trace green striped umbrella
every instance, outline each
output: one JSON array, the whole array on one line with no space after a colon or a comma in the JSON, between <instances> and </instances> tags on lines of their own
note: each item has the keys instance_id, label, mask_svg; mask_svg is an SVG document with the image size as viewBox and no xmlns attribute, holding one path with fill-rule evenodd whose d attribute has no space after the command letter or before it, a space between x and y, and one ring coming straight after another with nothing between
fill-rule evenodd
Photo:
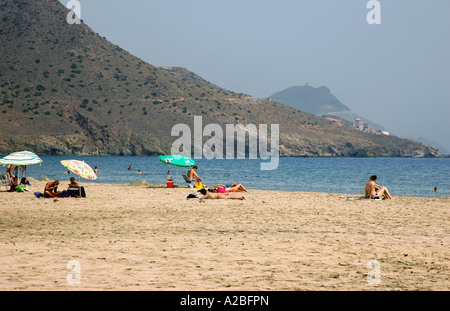
<instances>
[{"instance_id":1,"label":"green striped umbrella","mask_svg":"<svg viewBox=\"0 0 450 311\"><path fill-rule=\"evenodd\" d=\"M22 166L24 167L22 170L23 174L25 174L27 165L40 164L42 163L42 159L32 152L28 151L24 151L14 152L8 155L1 159L0 160L0 165L5 165L3 166L9 165ZM17 169L17 173L18 175L18 171Z\"/></svg>"},{"instance_id":2,"label":"green striped umbrella","mask_svg":"<svg viewBox=\"0 0 450 311\"><path fill-rule=\"evenodd\" d=\"M42 159L40 159L37 155L32 152L28 151L21 151L19 152L15 152L8 155L1 159L0 160L0 164L5 165L10 165L23 166L42 163Z\"/></svg>"}]
</instances>

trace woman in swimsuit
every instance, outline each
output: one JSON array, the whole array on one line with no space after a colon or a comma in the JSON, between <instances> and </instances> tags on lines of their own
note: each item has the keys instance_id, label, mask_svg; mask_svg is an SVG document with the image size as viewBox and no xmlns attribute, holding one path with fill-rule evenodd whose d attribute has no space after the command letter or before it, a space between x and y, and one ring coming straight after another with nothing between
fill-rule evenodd
<instances>
[{"instance_id":1,"label":"woman in swimsuit","mask_svg":"<svg viewBox=\"0 0 450 311\"><path fill-rule=\"evenodd\" d=\"M232 197L226 196L222 194L211 193L207 192L207 190L203 188L204 189L199 190L199 191L202 195L203 196L199 198L202 199L231 199L242 200L246 199L242 196L243 197Z\"/></svg>"}]
</instances>

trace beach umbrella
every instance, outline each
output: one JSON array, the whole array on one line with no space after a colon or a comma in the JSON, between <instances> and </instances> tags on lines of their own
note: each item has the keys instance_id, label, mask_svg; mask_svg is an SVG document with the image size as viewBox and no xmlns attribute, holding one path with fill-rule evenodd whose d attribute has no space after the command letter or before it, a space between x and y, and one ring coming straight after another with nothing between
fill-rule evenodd
<instances>
[{"instance_id":1,"label":"beach umbrella","mask_svg":"<svg viewBox=\"0 0 450 311\"><path fill-rule=\"evenodd\" d=\"M26 150L24 151L14 152L0 159L0 165L4 165L4 166L8 165L23 166L22 172L25 173L26 171L26 166L28 165L41 164L43 160L34 153Z\"/></svg>"},{"instance_id":2,"label":"beach umbrella","mask_svg":"<svg viewBox=\"0 0 450 311\"><path fill-rule=\"evenodd\" d=\"M63 165L73 172L77 175L79 176L79 182L81 177L92 180L95 180L97 177L95 173L91 167L83 161L75 160L65 160L61 161L62 166ZM81 185L79 188L80 196L81 194Z\"/></svg>"},{"instance_id":3,"label":"beach umbrella","mask_svg":"<svg viewBox=\"0 0 450 311\"><path fill-rule=\"evenodd\" d=\"M95 180L97 177L92 168L87 164L83 161L75 160L64 160L60 163L80 177L87 178L85 179Z\"/></svg>"},{"instance_id":4,"label":"beach umbrella","mask_svg":"<svg viewBox=\"0 0 450 311\"><path fill-rule=\"evenodd\" d=\"M35 153L28 151L22 151L18 152L14 152L8 155L1 159L0 160L0 164L7 165L11 165L23 166L35 164L40 164L42 161L42 159L38 157Z\"/></svg>"},{"instance_id":5,"label":"beach umbrella","mask_svg":"<svg viewBox=\"0 0 450 311\"><path fill-rule=\"evenodd\" d=\"M194 160L184 156L178 155L167 155L163 156L159 156L159 160L165 164L172 165L173 165L177 167L176 180L178 177L178 167L191 167L195 166L195 162Z\"/></svg>"}]
</instances>

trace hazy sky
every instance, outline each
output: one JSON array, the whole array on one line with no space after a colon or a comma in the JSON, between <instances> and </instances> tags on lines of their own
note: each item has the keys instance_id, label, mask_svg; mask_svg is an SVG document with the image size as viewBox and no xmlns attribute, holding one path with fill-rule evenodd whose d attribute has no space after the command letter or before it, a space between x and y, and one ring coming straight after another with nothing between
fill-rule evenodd
<instances>
[{"instance_id":1,"label":"hazy sky","mask_svg":"<svg viewBox=\"0 0 450 311\"><path fill-rule=\"evenodd\" d=\"M209 81L231 91L246 93L256 98L267 97L276 92L295 85L327 86L336 97L354 112L381 125L398 136L425 137L441 144L450 150L450 0L381 0L381 25L368 25L366 17L370 10L366 8L367 0L159 0L79 0L81 7L81 17L93 30L124 49L155 66L183 66ZM59 0L65 6L68 0Z\"/></svg>"}]
</instances>

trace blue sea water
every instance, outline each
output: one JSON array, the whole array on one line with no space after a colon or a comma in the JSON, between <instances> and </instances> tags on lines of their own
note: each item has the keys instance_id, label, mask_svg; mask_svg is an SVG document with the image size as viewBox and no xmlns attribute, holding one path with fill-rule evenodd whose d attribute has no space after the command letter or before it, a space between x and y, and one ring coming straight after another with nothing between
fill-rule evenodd
<instances>
[{"instance_id":1,"label":"blue sea water","mask_svg":"<svg viewBox=\"0 0 450 311\"><path fill-rule=\"evenodd\" d=\"M242 183L247 189L323 192L349 194L363 194L363 188L370 175L378 175L377 183L386 186L393 196L412 196L427 197L450 196L450 158L280 158L278 168L272 171L261 171L260 166L262 160L248 159L196 159L197 172L204 180L204 184L209 185L224 184L233 182ZM82 179L81 183L133 183L140 180L144 180L151 184L165 184L168 169L174 175L179 172L174 184L182 186L186 185L180 174L186 174L188 168L180 168L160 162L157 157L99 156L80 156L76 157L58 156L42 156L43 161L41 165L32 165L27 167L27 176L37 179L41 179L45 176L50 179L68 180L70 175L63 174L68 171L59 161L70 159L83 160L93 168L97 166L99 171L98 178L94 181ZM128 171L129 164L133 167L133 171ZM438 187L438 192L433 192L433 187ZM142 171L142 175L137 174L138 169Z\"/></svg>"}]
</instances>

